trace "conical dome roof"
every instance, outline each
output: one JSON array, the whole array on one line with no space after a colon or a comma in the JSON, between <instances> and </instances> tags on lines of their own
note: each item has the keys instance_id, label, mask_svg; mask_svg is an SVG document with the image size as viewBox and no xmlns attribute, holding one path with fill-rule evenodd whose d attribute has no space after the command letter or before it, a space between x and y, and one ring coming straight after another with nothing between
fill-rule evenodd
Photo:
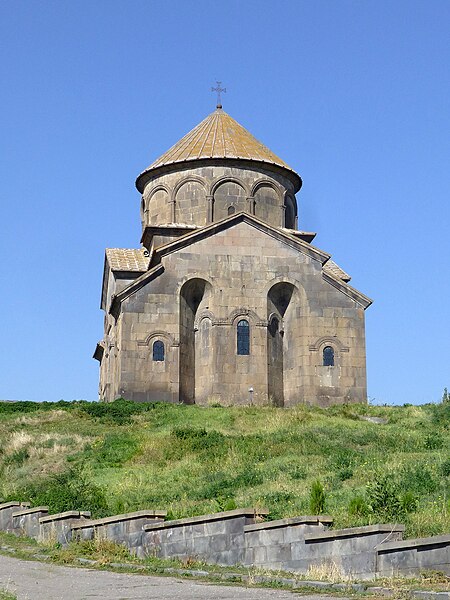
<instances>
[{"instance_id":1,"label":"conical dome roof","mask_svg":"<svg viewBox=\"0 0 450 600\"><path fill-rule=\"evenodd\" d=\"M294 177L297 190L301 185L301 180L297 173L222 109L218 108L187 134L139 175L136 182L137 189L142 192L143 183L142 178L150 172L170 165L208 159L238 159L261 162L283 168L289 171Z\"/></svg>"}]
</instances>

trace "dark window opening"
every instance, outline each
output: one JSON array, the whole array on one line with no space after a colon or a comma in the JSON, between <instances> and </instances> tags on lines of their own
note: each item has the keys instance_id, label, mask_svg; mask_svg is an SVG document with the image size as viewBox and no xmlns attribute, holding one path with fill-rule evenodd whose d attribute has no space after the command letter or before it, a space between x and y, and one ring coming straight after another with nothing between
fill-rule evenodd
<instances>
[{"instance_id":1,"label":"dark window opening","mask_svg":"<svg viewBox=\"0 0 450 600\"><path fill-rule=\"evenodd\" d=\"M269 333L273 338L279 330L279 320L275 317L273 317L270 322L268 328Z\"/></svg>"},{"instance_id":2,"label":"dark window opening","mask_svg":"<svg viewBox=\"0 0 450 600\"><path fill-rule=\"evenodd\" d=\"M236 210L234 206L229 206L228 209L228 216L235 214L235 210Z\"/></svg>"},{"instance_id":3,"label":"dark window opening","mask_svg":"<svg viewBox=\"0 0 450 600\"><path fill-rule=\"evenodd\" d=\"M237 325L237 355L250 355L250 349L249 344L250 340L249 331L249 323L245 320L240 320Z\"/></svg>"},{"instance_id":4,"label":"dark window opening","mask_svg":"<svg viewBox=\"0 0 450 600\"><path fill-rule=\"evenodd\" d=\"M334 349L330 346L326 346L323 350L323 366L334 366Z\"/></svg>"},{"instance_id":5,"label":"dark window opening","mask_svg":"<svg viewBox=\"0 0 450 600\"><path fill-rule=\"evenodd\" d=\"M163 362L165 358L165 354L164 343L161 341L155 341L153 344L153 361L159 362Z\"/></svg>"}]
</instances>

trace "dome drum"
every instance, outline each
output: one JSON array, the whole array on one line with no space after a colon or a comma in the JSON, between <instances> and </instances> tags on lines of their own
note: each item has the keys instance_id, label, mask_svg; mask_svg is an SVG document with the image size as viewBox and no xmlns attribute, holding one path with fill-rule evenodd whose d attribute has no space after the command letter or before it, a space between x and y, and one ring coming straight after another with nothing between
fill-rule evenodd
<instances>
[{"instance_id":1,"label":"dome drum","mask_svg":"<svg viewBox=\"0 0 450 600\"><path fill-rule=\"evenodd\" d=\"M178 165L178 169L152 178L143 189L141 217L143 229L160 225L174 224L192 226L204 226L238 212L247 212L276 227L296 228L297 208L292 181L285 174L275 173L259 164L253 167L243 166L238 160L227 160L225 164L216 164L216 161L208 161L208 166Z\"/></svg>"}]
</instances>

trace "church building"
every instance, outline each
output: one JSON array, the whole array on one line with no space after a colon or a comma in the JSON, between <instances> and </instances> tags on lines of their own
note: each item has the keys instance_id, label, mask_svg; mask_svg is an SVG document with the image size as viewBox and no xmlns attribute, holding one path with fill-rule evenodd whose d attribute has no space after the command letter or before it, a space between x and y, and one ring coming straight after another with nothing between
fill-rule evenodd
<instances>
[{"instance_id":1,"label":"church building","mask_svg":"<svg viewBox=\"0 0 450 600\"><path fill-rule=\"evenodd\" d=\"M101 305L105 315L103 340L97 344L94 356L100 363L100 400L108 402L120 397L140 402L160 401L191 404L258 405L292 406L300 403L327 406L338 403L367 401L364 311L372 301L349 284L350 276L331 260L330 255L312 244L315 233L298 230L296 194L303 184L299 175L223 110L220 106L138 176L136 186L141 195L140 216L143 225L140 249L108 248L105 257Z\"/></svg>"}]
</instances>

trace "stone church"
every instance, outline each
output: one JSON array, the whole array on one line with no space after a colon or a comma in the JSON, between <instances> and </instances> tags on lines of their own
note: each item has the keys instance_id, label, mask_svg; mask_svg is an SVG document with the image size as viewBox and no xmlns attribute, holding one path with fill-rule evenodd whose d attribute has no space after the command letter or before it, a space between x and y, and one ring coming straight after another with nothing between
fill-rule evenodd
<instances>
[{"instance_id":1,"label":"stone church","mask_svg":"<svg viewBox=\"0 0 450 600\"><path fill-rule=\"evenodd\" d=\"M337 403L366 401L366 362L364 312L372 301L349 284L350 276L330 259L330 254L312 245L315 233L298 230L296 195L303 182L295 171L217 105L217 109L139 175L135 184L141 195L140 214L142 225L141 247L136 249L107 248L105 257L101 303L104 314L104 337L97 345L94 356L100 363L100 400L109 402L121 396L139 402L161 401L205 404L209 403L289 406L304 403L326 406Z\"/></svg>"}]
</instances>

